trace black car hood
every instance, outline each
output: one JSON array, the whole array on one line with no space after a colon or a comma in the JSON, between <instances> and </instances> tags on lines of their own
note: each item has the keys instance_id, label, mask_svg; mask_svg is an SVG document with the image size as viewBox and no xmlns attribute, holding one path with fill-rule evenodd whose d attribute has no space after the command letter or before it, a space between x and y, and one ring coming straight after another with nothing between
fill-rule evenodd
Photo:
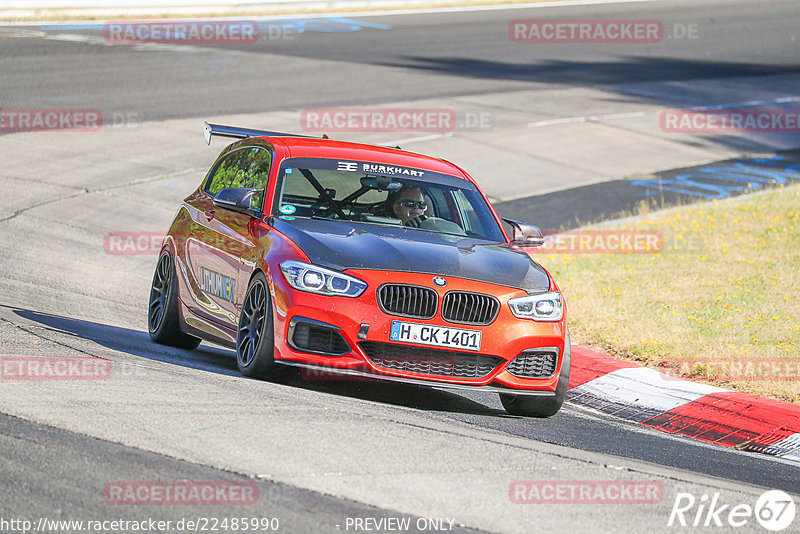
<instances>
[{"instance_id":1,"label":"black car hood","mask_svg":"<svg viewBox=\"0 0 800 534\"><path fill-rule=\"evenodd\" d=\"M483 240L407 228L360 223L302 218L287 220L272 218L273 227L296 243L314 264L342 271L346 269L367 269L425 273L463 278L517 288L527 291L540 291L549 289L549 279L544 269L530 258L525 252L503 243L489 243Z\"/></svg>"}]
</instances>

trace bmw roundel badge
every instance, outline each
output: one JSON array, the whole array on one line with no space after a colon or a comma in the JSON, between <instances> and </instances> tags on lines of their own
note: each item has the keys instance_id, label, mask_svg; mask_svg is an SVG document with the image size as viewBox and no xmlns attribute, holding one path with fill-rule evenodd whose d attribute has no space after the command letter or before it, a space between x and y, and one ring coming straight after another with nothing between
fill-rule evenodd
<instances>
[{"instance_id":1,"label":"bmw roundel badge","mask_svg":"<svg viewBox=\"0 0 800 534\"><path fill-rule=\"evenodd\" d=\"M440 287L443 287L447 285L447 281L442 277L437 276L433 278L433 280L434 284Z\"/></svg>"}]
</instances>

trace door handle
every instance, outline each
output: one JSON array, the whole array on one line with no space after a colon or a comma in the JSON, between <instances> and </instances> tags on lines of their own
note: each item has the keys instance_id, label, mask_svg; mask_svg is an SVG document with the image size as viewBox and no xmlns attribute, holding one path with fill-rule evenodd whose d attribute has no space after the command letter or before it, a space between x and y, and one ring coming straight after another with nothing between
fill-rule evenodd
<instances>
[{"instance_id":1,"label":"door handle","mask_svg":"<svg viewBox=\"0 0 800 534\"><path fill-rule=\"evenodd\" d=\"M215 216L216 212L216 210L212 209L210 209L205 212L205 216L206 216L208 221L212 220Z\"/></svg>"}]
</instances>

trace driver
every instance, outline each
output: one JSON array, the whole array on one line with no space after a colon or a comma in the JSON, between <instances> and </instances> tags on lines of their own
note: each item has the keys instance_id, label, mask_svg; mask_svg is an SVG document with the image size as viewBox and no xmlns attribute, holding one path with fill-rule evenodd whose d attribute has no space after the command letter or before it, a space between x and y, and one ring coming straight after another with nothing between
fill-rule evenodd
<instances>
[{"instance_id":1,"label":"driver","mask_svg":"<svg viewBox=\"0 0 800 534\"><path fill-rule=\"evenodd\" d=\"M404 185L398 192L392 204L392 209L396 217L402 220L403 224L407 226L419 227L421 222L427 219L425 212L428 207L418 186Z\"/></svg>"}]
</instances>

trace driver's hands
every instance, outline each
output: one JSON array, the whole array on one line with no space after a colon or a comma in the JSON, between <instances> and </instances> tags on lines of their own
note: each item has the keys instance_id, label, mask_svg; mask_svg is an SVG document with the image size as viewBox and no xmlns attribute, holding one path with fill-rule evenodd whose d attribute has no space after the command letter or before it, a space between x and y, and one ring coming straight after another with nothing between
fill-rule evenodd
<instances>
[{"instance_id":1,"label":"driver's hands","mask_svg":"<svg viewBox=\"0 0 800 534\"><path fill-rule=\"evenodd\" d=\"M408 219L405 223L406 226L415 227L415 228L419 228L422 222L426 220L428 217L424 215L421 215L416 217Z\"/></svg>"}]
</instances>

